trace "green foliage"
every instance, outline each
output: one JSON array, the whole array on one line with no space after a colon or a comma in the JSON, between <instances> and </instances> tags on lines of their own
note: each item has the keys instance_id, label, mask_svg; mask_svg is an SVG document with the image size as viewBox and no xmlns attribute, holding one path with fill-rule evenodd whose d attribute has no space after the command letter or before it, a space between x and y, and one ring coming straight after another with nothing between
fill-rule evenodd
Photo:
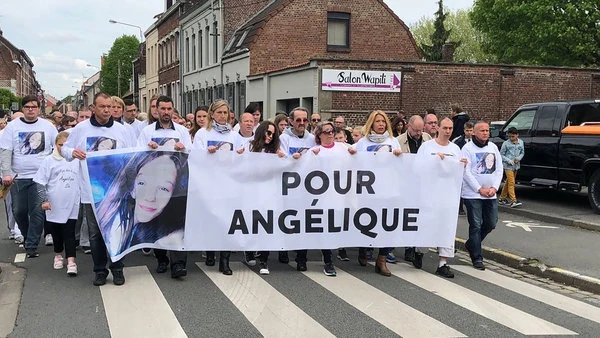
<instances>
[{"instance_id":1,"label":"green foliage","mask_svg":"<svg viewBox=\"0 0 600 338\"><path fill-rule=\"evenodd\" d=\"M138 54L139 44L139 40L134 36L123 35L115 40L108 54L105 58L102 66L100 78L103 91L110 95L120 96L127 92L129 87L129 80L132 75L132 60L136 58ZM120 93L119 90L119 81L120 83ZM119 67L120 69L120 77L119 74Z\"/></svg>"},{"instance_id":2,"label":"green foliage","mask_svg":"<svg viewBox=\"0 0 600 338\"><path fill-rule=\"evenodd\" d=\"M430 36L431 45L423 44L419 45L420 49L424 56L427 61L442 61L442 46L447 42L450 35L451 31L445 28L444 24L447 14L444 13L443 0L438 0L438 10L435 14L435 20L433 23L434 30Z\"/></svg>"},{"instance_id":3,"label":"green foliage","mask_svg":"<svg viewBox=\"0 0 600 338\"><path fill-rule=\"evenodd\" d=\"M474 29L469 18L470 9L451 11L445 9L446 19L444 24L450 32L448 40L457 43L454 58L455 62L476 63L492 63L496 62L495 56L484 52L482 48L482 44L484 37L480 32ZM434 18L424 17L410 27L411 31L418 45L431 45L431 36L434 31Z\"/></svg>"},{"instance_id":4,"label":"green foliage","mask_svg":"<svg viewBox=\"0 0 600 338\"><path fill-rule=\"evenodd\" d=\"M9 90L4 88L0 88L0 109L8 109L10 108L12 103L14 102L18 102L20 107L21 103L21 98L20 98L15 95Z\"/></svg>"},{"instance_id":5,"label":"green foliage","mask_svg":"<svg viewBox=\"0 0 600 338\"><path fill-rule=\"evenodd\" d=\"M484 50L497 56L499 62L506 63L563 66L600 66L600 5L597 0L476 0L470 17L474 27L486 35L483 45Z\"/></svg>"},{"instance_id":6,"label":"green foliage","mask_svg":"<svg viewBox=\"0 0 600 338\"><path fill-rule=\"evenodd\" d=\"M73 95L68 95L68 96L62 99L61 101L64 103L68 104L72 103L73 97L74 99Z\"/></svg>"}]
</instances>

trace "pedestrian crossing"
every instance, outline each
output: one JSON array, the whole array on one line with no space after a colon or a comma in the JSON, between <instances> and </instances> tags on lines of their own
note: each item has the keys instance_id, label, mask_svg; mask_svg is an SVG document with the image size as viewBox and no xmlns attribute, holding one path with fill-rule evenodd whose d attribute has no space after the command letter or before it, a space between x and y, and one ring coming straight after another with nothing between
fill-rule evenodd
<instances>
[{"instance_id":1,"label":"pedestrian crossing","mask_svg":"<svg viewBox=\"0 0 600 338\"><path fill-rule=\"evenodd\" d=\"M221 336L308 337L364 336L370 332L373 336L430 337L533 336L591 336L600 331L600 308L581 301L489 270L479 271L465 265L455 265L456 278L452 280L445 279L407 264L388 264L393 277L385 277L374 274L372 266L363 269L355 264L336 266L337 277L330 277L323 275L321 262L309 262L307 272L295 272L295 263L288 266L281 264L267 276L259 275L257 269L232 261L233 276L224 276L214 267L207 267L202 261L188 266L191 273L182 281L151 273L146 266L125 267L126 285L118 287L108 284L100 288L111 337L176 337ZM202 309L197 317L184 311L194 308L181 302L190 302L207 309L215 315L209 317ZM219 321L236 325L220 332L224 327ZM181 294L181 298L173 299L173 290Z\"/></svg>"}]
</instances>

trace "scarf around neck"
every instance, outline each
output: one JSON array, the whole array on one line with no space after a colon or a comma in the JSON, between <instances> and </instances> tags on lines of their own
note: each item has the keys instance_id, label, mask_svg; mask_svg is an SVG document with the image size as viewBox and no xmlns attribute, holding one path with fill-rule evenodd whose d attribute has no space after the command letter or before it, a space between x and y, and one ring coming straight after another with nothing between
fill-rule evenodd
<instances>
[{"instance_id":1,"label":"scarf around neck","mask_svg":"<svg viewBox=\"0 0 600 338\"><path fill-rule=\"evenodd\" d=\"M216 123L216 121L212 121L212 128L218 132L222 134L223 134L227 133L231 131L231 126L228 124L227 123L223 125Z\"/></svg>"},{"instance_id":2,"label":"scarf around neck","mask_svg":"<svg viewBox=\"0 0 600 338\"><path fill-rule=\"evenodd\" d=\"M486 142L480 140L476 137L473 135L471 139L471 140L477 147L482 148L487 146L489 141L489 139L485 141Z\"/></svg>"},{"instance_id":3,"label":"scarf around neck","mask_svg":"<svg viewBox=\"0 0 600 338\"><path fill-rule=\"evenodd\" d=\"M388 131L387 131L382 134L379 134L372 132L367 135L368 140L375 143L381 143L390 138Z\"/></svg>"}]
</instances>

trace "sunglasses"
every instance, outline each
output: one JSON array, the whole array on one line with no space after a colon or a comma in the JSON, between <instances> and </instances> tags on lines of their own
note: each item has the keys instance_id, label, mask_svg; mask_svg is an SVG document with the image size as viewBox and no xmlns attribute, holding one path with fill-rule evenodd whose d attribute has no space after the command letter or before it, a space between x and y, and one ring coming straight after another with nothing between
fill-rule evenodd
<instances>
[{"instance_id":1,"label":"sunglasses","mask_svg":"<svg viewBox=\"0 0 600 338\"><path fill-rule=\"evenodd\" d=\"M297 123L304 122L304 123L308 122L308 119L303 119L297 118L299 119L295 119L296 124Z\"/></svg>"},{"instance_id":2,"label":"sunglasses","mask_svg":"<svg viewBox=\"0 0 600 338\"><path fill-rule=\"evenodd\" d=\"M319 122L322 120L320 119L312 119L312 122Z\"/></svg>"},{"instance_id":3,"label":"sunglasses","mask_svg":"<svg viewBox=\"0 0 600 338\"><path fill-rule=\"evenodd\" d=\"M330 135L333 135L334 134L334 130L332 129L328 129L330 130L324 130L323 129L322 134Z\"/></svg>"},{"instance_id":4,"label":"sunglasses","mask_svg":"<svg viewBox=\"0 0 600 338\"><path fill-rule=\"evenodd\" d=\"M269 130L268 130L265 132L266 136L271 137L273 136L274 132L273 132Z\"/></svg>"}]
</instances>

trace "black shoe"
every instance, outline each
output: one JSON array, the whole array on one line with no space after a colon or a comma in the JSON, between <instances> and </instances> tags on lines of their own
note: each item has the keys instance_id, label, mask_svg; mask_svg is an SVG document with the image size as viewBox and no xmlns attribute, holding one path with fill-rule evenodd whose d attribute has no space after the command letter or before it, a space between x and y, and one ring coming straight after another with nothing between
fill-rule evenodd
<instances>
[{"instance_id":1,"label":"black shoe","mask_svg":"<svg viewBox=\"0 0 600 338\"><path fill-rule=\"evenodd\" d=\"M91 247L89 246L82 246L82 250L84 254L91 254Z\"/></svg>"},{"instance_id":2,"label":"black shoe","mask_svg":"<svg viewBox=\"0 0 600 338\"><path fill-rule=\"evenodd\" d=\"M406 261L411 262L414 260L415 254L415 248L411 247L409 248L405 248L404 259Z\"/></svg>"},{"instance_id":3,"label":"black shoe","mask_svg":"<svg viewBox=\"0 0 600 338\"><path fill-rule=\"evenodd\" d=\"M297 266L296 267L297 271L307 271L307 267L306 262L297 262Z\"/></svg>"},{"instance_id":4,"label":"black shoe","mask_svg":"<svg viewBox=\"0 0 600 338\"><path fill-rule=\"evenodd\" d=\"M255 266L257 262L254 256L254 252L247 251L243 254L245 254L245 262L247 265L252 267Z\"/></svg>"},{"instance_id":5,"label":"black shoe","mask_svg":"<svg viewBox=\"0 0 600 338\"><path fill-rule=\"evenodd\" d=\"M279 253L279 262L284 264L288 264L289 263L289 259L288 252L286 251L282 251L280 252Z\"/></svg>"},{"instance_id":6,"label":"black shoe","mask_svg":"<svg viewBox=\"0 0 600 338\"><path fill-rule=\"evenodd\" d=\"M259 274L262 275L269 275L270 271L269 270L268 265L266 261L262 261L258 263L259 269Z\"/></svg>"},{"instance_id":7,"label":"black shoe","mask_svg":"<svg viewBox=\"0 0 600 338\"><path fill-rule=\"evenodd\" d=\"M213 251L207 251L206 254L206 259L205 264L208 266L214 266L215 264L215 252Z\"/></svg>"},{"instance_id":8,"label":"black shoe","mask_svg":"<svg viewBox=\"0 0 600 338\"><path fill-rule=\"evenodd\" d=\"M442 267L438 267L437 271L436 269L436 274L447 278L454 278L454 274L451 270L449 266L446 264L445 263Z\"/></svg>"},{"instance_id":9,"label":"black shoe","mask_svg":"<svg viewBox=\"0 0 600 338\"><path fill-rule=\"evenodd\" d=\"M232 271L229 266L229 264L230 252L221 252L220 254L219 271L223 273L225 275L232 275Z\"/></svg>"},{"instance_id":10,"label":"black shoe","mask_svg":"<svg viewBox=\"0 0 600 338\"><path fill-rule=\"evenodd\" d=\"M337 258L341 260L342 261L348 261L350 260L345 249L344 250L343 248L338 250Z\"/></svg>"},{"instance_id":11,"label":"black shoe","mask_svg":"<svg viewBox=\"0 0 600 338\"><path fill-rule=\"evenodd\" d=\"M466 216L466 212L463 210L459 210L459 216Z\"/></svg>"},{"instance_id":12,"label":"black shoe","mask_svg":"<svg viewBox=\"0 0 600 338\"><path fill-rule=\"evenodd\" d=\"M412 262L414 267L421 270L423 262L423 258L424 254L419 252L415 252L414 254L414 258Z\"/></svg>"},{"instance_id":13,"label":"black shoe","mask_svg":"<svg viewBox=\"0 0 600 338\"><path fill-rule=\"evenodd\" d=\"M185 267L181 264L176 264L171 266L171 278L177 278L184 277L187 275L187 271Z\"/></svg>"},{"instance_id":14,"label":"black shoe","mask_svg":"<svg viewBox=\"0 0 600 338\"><path fill-rule=\"evenodd\" d=\"M473 262L473 267L479 270L485 270L485 266L483 262L481 261L475 261L477 262Z\"/></svg>"},{"instance_id":15,"label":"black shoe","mask_svg":"<svg viewBox=\"0 0 600 338\"><path fill-rule=\"evenodd\" d=\"M111 271L113 276L113 284L119 286L124 284L125 282L125 278L122 270L117 270L115 271Z\"/></svg>"},{"instance_id":16,"label":"black shoe","mask_svg":"<svg viewBox=\"0 0 600 338\"><path fill-rule=\"evenodd\" d=\"M165 273L168 269L168 262L159 262L157 267L156 270L157 273Z\"/></svg>"},{"instance_id":17,"label":"black shoe","mask_svg":"<svg viewBox=\"0 0 600 338\"><path fill-rule=\"evenodd\" d=\"M107 273L105 272L98 272L95 274L95 278L93 282L93 285L98 286L105 285L106 283Z\"/></svg>"},{"instance_id":18,"label":"black shoe","mask_svg":"<svg viewBox=\"0 0 600 338\"><path fill-rule=\"evenodd\" d=\"M39 253L34 249L26 249L26 252L27 258L34 258L39 257Z\"/></svg>"}]
</instances>

